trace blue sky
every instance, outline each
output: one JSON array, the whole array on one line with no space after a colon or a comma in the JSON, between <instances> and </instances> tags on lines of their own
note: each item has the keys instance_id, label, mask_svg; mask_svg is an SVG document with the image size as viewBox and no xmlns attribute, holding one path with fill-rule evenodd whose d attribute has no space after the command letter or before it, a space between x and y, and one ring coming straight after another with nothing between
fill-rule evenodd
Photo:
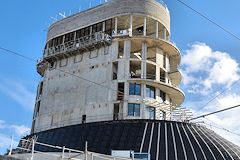
<instances>
[{"instance_id":1,"label":"blue sky","mask_svg":"<svg viewBox=\"0 0 240 160\"><path fill-rule=\"evenodd\" d=\"M240 42L214 25L204 19L175 0L165 0L171 15L171 40L178 46L182 53L182 64L180 67L184 77L181 86L187 96L183 106L190 108L196 115L224 108L228 105L232 105L239 104L240 100L239 85L237 84L228 90L216 100L204 106L210 99L220 92L233 84L240 76L239 68L240 58L239 54L240 48ZM10 49L36 59L41 57L46 37L48 25L53 22L52 17L61 18L57 16L59 12L68 14L77 12L86 9L91 5L93 6L98 4L101 0L92 0L90 5L90 0L43 0L39 1L25 0L2 0L0 7L0 17L1 21L0 32L0 46L6 48ZM0 155L8 148L9 136L13 134L16 139L22 136L30 129L35 95L38 82L41 78L36 72L36 68L34 63L9 54L4 51L0 50L0 142ZM194 8L205 14L212 19L240 37L240 32L239 28L240 24L240 2L237 0L223 1L225 0L182 0ZM240 133L240 129L239 119L237 114L240 110L236 110L209 117L208 123L215 123L236 132ZM224 132L220 130L215 131L236 143L240 144L240 138ZM191 70L192 67L196 70Z\"/></svg>"}]
</instances>

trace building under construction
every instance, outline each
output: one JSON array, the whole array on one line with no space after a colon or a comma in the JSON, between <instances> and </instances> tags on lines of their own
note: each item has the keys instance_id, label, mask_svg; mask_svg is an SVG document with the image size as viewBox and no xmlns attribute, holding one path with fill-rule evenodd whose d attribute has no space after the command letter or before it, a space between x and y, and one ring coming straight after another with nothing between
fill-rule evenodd
<instances>
[{"instance_id":1,"label":"building under construction","mask_svg":"<svg viewBox=\"0 0 240 160\"><path fill-rule=\"evenodd\" d=\"M58 21L49 27L46 43L42 59L38 61L37 70L43 80L39 83L33 117L31 134L20 141L18 148L12 156L17 157L26 157L28 152L45 153L60 153L60 158L65 159L61 154L65 148L71 148L71 154L86 150L100 154L107 159L114 159L113 151L120 153L129 151L129 159L170 160L240 160L240 148L219 136L213 131L201 125L187 122L191 114L186 110L178 109L184 100L184 94L179 87L181 75L178 69L181 57L179 49L170 40L170 15L166 6L163 2L152 0L112 0L108 2ZM94 156L87 156L87 152L81 159L94 159ZM99 155L96 159L101 159Z\"/></svg>"}]
</instances>

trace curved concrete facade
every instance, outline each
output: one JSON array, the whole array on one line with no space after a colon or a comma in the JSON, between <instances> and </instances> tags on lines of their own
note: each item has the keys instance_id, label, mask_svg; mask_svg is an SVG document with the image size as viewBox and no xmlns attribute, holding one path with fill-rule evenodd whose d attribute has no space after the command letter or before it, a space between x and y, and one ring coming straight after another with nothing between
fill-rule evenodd
<instances>
[{"instance_id":1,"label":"curved concrete facade","mask_svg":"<svg viewBox=\"0 0 240 160\"><path fill-rule=\"evenodd\" d=\"M106 3L85 11L79 13L59 21L50 26L48 33L47 40L47 41L51 39L60 35L62 35L80 28L82 28L98 22L100 22L111 18L128 14L139 14L147 16L153 18L157 20L166 27L169 33L170 31L170 16L168 10L162 5L154 0L130 0L132 1L126 0L113 0L107 3Z\"/></svg>"},{"instance_id":2,"label":"curved concrete facade","mask_svg":"<svg viewBox=\"0 0 240 160\"><path fill-rule=\"evenodd\" d=\"M76 124L113 120L136 119L170 119L171 114L170 111L180 106L184 100L184 94L178 86L181 80L181 75L178 69L181 58L180 52L176 46L170 42L170 19L168 10L161 4L153 0L113 0L104 4L64 19L52 25L49 29L48 36L43 57L37 64L37 71L43 78L39 85L37 94L32 127L32 133L40 132L46 130Z\"/></svg>"}]
</instances>

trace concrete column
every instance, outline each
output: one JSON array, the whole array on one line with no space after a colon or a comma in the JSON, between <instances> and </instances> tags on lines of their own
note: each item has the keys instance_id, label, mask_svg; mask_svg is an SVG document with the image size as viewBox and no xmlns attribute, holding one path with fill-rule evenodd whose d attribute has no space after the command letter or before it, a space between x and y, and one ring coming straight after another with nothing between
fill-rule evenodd
<instances>
[{"instance_id":1,"label":"concrete column","mask_svg":"<svg viewBox=\"0 0 240 160\"><path fill-rule=\"evenodd\" d=\"M130 17L130 25L129 36L132 37L133 23L132 25L133 20L133 16L131 14Z\"/></svg>"},{"instance_id":2,"label":"concrete column","mask_svg":"<svg viewBox=\"0 0 240 160\"><path fill-rule=\"evenodd\" d=\"M125 65L125 70L124 77L125 79L129 79L130 75L129 76L130 64L130 60L129 62L130 54L131 46L131 42L130 40L126 40L125 42L124 40L124 53L123 57Z\"/></svg>"},{"instance_id":3,"label":"concrete column","mask_svg":"<svg viewBox=\"0 0 240 160\"><path fill-rule=\"evenodd\" d=\"M118 19L119 18L115 17L115 30L114 28L115 32L115 35L117 35L117 29L118 23Z\"/></svg>"},{"instance_id":4,"label":"concrete column","mask_svg":"<svg viewBox=\"0 0 240 160\"><path fill-rule=\"evenodd\" d=\"M146 64L147 50L147 46L146 42L143 42L142 45L142 58L141 71L142 71L141 76L143 79L146 79Z\"/></svg>"},{"instance_id":5,"label":"concrete column","mask_svg":"<svg viewBox=\"0 0 240 160\"><path fill-rule=\"evenodd\" d=\"M147 24L146 25L147 22L146 17L144 17L144 32L143 30L144 34L145 37L147 33L146 34L147 30L146 26Z\"/></svg>"},{"instance_id":6,"label":"concrete column","mask_svg":"<svg viewBox=\"0 0 240 160\"><path fill-rule=\"evenodd\" d=\"M167 40L167 32L166 28L164 28L163 33L163 39L166 40Z\"/></svg>"},{"instance_id":7,"label":"concrete column","mask_svg":"<svg viewBox=\"0 0 240 160\"><path fill-rule=\"evenodd\" d=\"M74 42L76 39L76 30L74 33Z\"/></svg>"},{"instance_id":8,"label":"concrete column","mask_svg":"<svg viewBox=\"0 0 240 160\"><path fill-rule=\"evenodd\" d=\"M158 21L156 21L156 38L160 37L159 36L159 31L158 33L159 25Z\"/></svg>"},{"instance_id":9,"label":"concrete column","mask_svg":"<svg viewBox=\"0 0 240 160\"><path fill-rule=\"evenodd\" d=\"M90 26L90 36L92 33L92 26Z\"/></svg>"},{"instance_id":10,"label":"concrete column","mask_svg":"<svg viewBox=\"0 0 240 160\"><path fill-rule=\"evenodd\" d=\"M105 32L106 24L106 22L103 22L103 24L102 31Z\"/></svg>"}]
</instances>

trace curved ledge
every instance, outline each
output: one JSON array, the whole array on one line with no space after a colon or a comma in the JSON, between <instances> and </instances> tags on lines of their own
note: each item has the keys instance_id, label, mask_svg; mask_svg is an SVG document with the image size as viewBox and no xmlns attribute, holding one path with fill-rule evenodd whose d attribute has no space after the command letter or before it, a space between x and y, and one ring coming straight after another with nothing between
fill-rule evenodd
<instances>
[{"instance_id":1,"label":"curved ledge","mask_svg":"<svg viewBox=\"0 0 240 160\"><path fill-rule=\"evenodd\" d=\"M162 49L169 55L170 59L170 66L172 66L174 67L170 69L172 70L176 70L177 69L177 65L179 65L181 60L181 53L179 49L177 48L175 44L169 41L165 40L161 38L157 38L146 36L131 36L133 37L125 38L124 36L124 39L141 40L145 41L148 45L152 46L156 46ZM171 63L174 64L176 65L171 65Z\"/></svg>"},{"instance_id":2,"label":"curved ledge","mask_svg":"<svg viewBox=\"0 0 240 160\"><path fill-rule=\"evenodd\" d=\"M98 6L65 18L51 25L48 32L47 41L57 36L88 26L94 23L100 22L111 18L123 15L130 14L135 14L144 15L152 18L157 20L162 24L165 26L169 33L170 33L170 16L168 11L166 7L154 0L130 0L132 1L126 0L113 0Z\"/></svg>"},{"instance_id":3,"label":"curved ledge","mask_svg":"<svg viewBox=\"0 0 240 160\"><path fill-rule=\"evenodd\" d=\"M166 92L171 99L172 99L172 103L174 106L178 106L182 104L185 98L185 96L182 90L181 90L177 87L175 87L171 85L158 81L154 80L142 79L135 78L133 79L128 79L129 82L138 82L152 86L158 88L164 92Z\"/></svg>"},{"instance_id":4,"label":"curved ledge","mask_svg":"<svg viewBox=\"0 0 240 160\"><path fill-rule=\"evenodd\" d=\"M181 83L182 77L182 76L179 70L176 70L178 71L168 73L169 76L173 84L178 85Z\"/></svg>"}]
</instances>

